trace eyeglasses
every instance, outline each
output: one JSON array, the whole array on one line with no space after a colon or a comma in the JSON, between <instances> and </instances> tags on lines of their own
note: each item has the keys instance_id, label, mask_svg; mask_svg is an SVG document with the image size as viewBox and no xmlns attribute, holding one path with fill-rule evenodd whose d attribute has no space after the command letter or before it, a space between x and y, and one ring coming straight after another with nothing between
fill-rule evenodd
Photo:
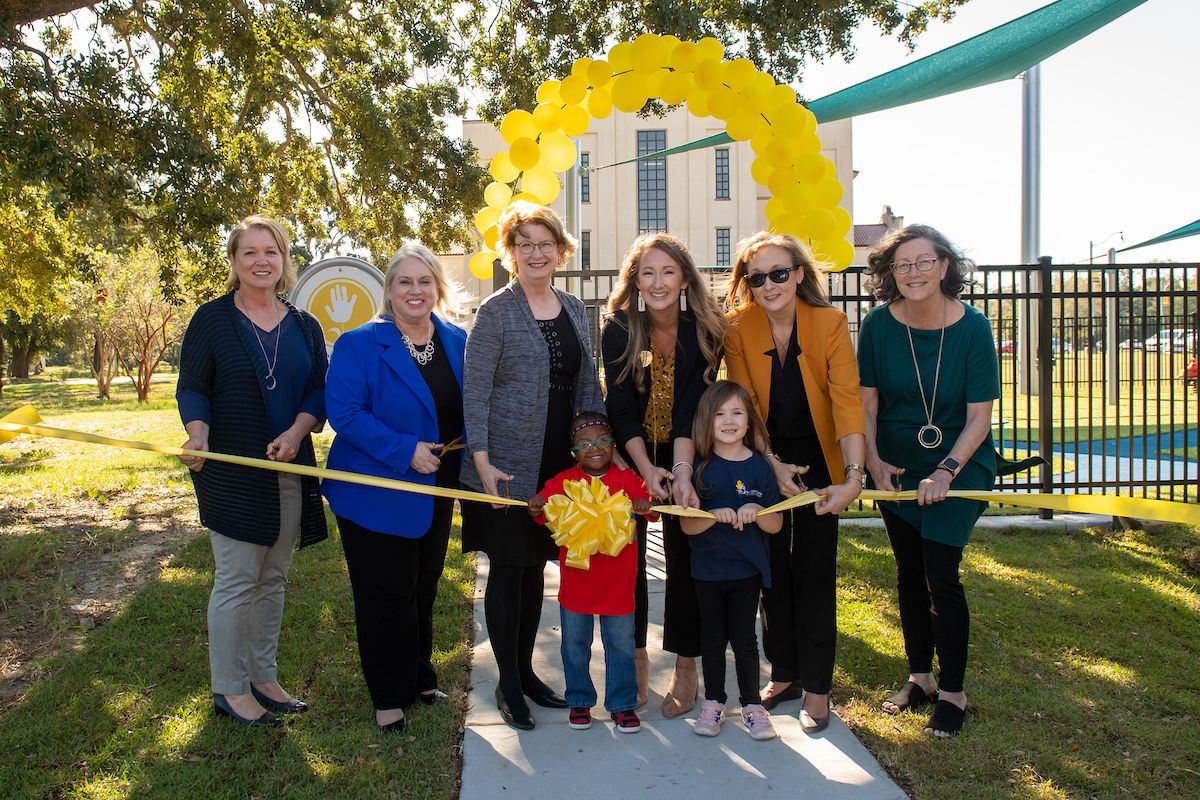
<instances>
[{"instance_id":1,"label":"eyeglasses","mask_svg":"<svg viewBox=\"0 0 1200 800\"><path fill-rule=\"evenodd\" d=\"M902 275L910 273L914 268L921 273L925 273L931 270L936 264L938 259L934 257L930 257L913 262L893 262L890 267L894 273Z\"/></svg>"},{"instance_id":2,"label":"eyeglasses","mask_svg":"<svg viewBox=\"0 0 1200 800\"><path fill-rule=\"evenodd\" d=\"M773 283L782 284L788 281L791 273L799 268L798 264L794 266L775 269L768 272L756 273L747 274L745 278L747 284L753 288L759 288L764 285L768 277Z\"/></svg>"},{"instance_id":3,"label":"eyeglasses","mask_svg":"<svg viewBox=\"0 0 1200 800\"><path fill-rule=\"evenodd\" d=\"M608 449L614 445L615 440L612 436L606 435L601 435L594 440L582 439L571 448L571 452L574 454L588 453L594 449Z\"/></svg>"},{"instance_id":4,"label":"eyeglasses","mask_svg":"<svg viewBox=\"0 0 1200 800\"><path fill-rule=\"evenodd\" d=\"M530 255L536 250L543 254L549 254L555 251L560 245L556 242L547 240L538 243L528 242L521 242L516 244L516 248L524 255Z\"/></svg>"}]
</instances>

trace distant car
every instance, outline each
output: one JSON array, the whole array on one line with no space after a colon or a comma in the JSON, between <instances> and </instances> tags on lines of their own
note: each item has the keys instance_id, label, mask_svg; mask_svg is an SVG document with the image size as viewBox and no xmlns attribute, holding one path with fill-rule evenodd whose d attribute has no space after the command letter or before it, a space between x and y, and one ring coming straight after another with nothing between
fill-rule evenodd
<instances>
[{"instance_id":1,"label":"distant car","mask_svg":"<svg viewBox=\"0 0 1200 800\"><path fill-rule=\"evenodd\" d=\"M1015 351L1015 346L1013 341L1008 339L998 341L997 346L997 352L1001 354L1013 354Z\"/></svg>"},{"instance_id":2,"label":"distant car","mask_svg":"<svg viewBox=\"0 0 1200 800\"><path fill-rule=\"evenodd\" d=\"M1124 350L1143 350L1143 343L1139 340L1130 338L1122 341L1119 345L1119 349Z\"/></svg>"},{"instance_id":3,"label":"distant car","mask_svg":"<svg viewBox=\"0 0 1200 800\"><path fill-rule=\"evenodd\" d=\"M1144 350L1151 352L1186 352L1195 350L1195 337L1188 329L1165 329L1144 340Z\"/></svg>"},{"instance_id":4,"label":"distant car","mask_svg":"<svg viewBox=\"0 0 1200 800\"><path fill-rule=\"evenodd\" d=\"M1052 339L1051 344L1052 353L1056 354L1063 353L1068 354L1073 352L1073 346L1071 342L1057 339Z\"/></svg>"}]
</instances>

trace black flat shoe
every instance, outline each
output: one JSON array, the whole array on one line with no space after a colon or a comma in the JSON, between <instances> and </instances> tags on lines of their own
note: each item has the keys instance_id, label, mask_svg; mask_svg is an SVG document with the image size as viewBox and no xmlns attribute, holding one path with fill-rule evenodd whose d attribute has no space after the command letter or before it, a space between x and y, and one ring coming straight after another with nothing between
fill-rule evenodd
<instances>
[{"instance_id":1,"label":"black flat shoe","mask_svg":"<svg viewBox=\"0 0 1200 800\"><path fill-rule=\"evenodd\" d=\"M939 699L934 705L934 709L927 723L925 730L934 738L942 739L956 736L962 729L966 714L965 710L946 700Z\"/></svg>"},{"instance_id":2,"label":"black flat shoe","mask_svg":"<svg viewBox=\"0 0 1200 800\"><path fill-rule=\"evenodd\" d=\"M524 730L526 731L535 729L535 722L527 708L520 717L512 712L500 689L498 687L495 691L495 697L498 709L505 723L509 726L518 730Z\"/></svg>"},{"instance_id":3,"label":"black flat shoe","mask_svg":"<svg viewBox=\"0 0 1200 800\"><path fill-rule=\"evenodd\" d=\"M535 693L525 692L525 696L529 698L533 703L545 708L564 709L568 708L568 704L563 697L549 688L545 688L544 691Z\"/></svg>"},{"instance_id":4,"label":"black flat shoe","mask_svg":"<svg viewBox=\"0 0 1200 800\"><path fill-rule=\"evenodd\" d=\"M793 682L785 689L770 696L763 696L761 705L768 710L772 710L781 703L802 698L803 694L803 690L798 682Z\"/></svg>"},{"instance_id":5,"label":"black flat shoe","mask_svg":"<svg viewBox=\"0 0 1200 800\"><path fill-rule=\"evenodd\" d=\"M378 725L379 730L386 733L399 734L407 732L410 724L407 716L406 716L385 725Z\"/></svg>"},{"instance_id":6,"label":"black flat shoe","mask_svg":"<svg viewBox=\"0 0 1200 800\"><path fill-rule=\"evenodd\" d=\"M267 696L252 686L251 693L259 703L267 709L278 714L286 714L305 713L308 709L308 705L304 702L293 698L286 702L277 701Z\"/></svg>"},{"instance_id":7,"label":"black flat shoe","mask_svg":"<svg viewBox=\"0 0 1200 800\"><path fill-rule=\"evenodd\" d=\"M433 705L448 699L448 694L439 688L426 692L418 693L418 698L420 702L426 705Z\"/></svg>"},{"instance_id":8,"label":"black flat shoe","mask_svg":"<svg viewBox=\"0 0 1200 800\"><path fill-rule=\"evenodd\" d=\"M895 712L883 707L884 713L897 714L910 710L916 710L924 706L935 703L938 699L938 690L934 691L932 695L926 694L923 688L914 682L910 680L897 692L885 701L895 707Z\"/></svg>"},{"instance_id":9,"label":"black flat shoe","mask_svg":"<svg viewBox=\"0 0 1200 800\"><path fill-rule=\"evenodd\" d=\"M828 726L832 717L831 708L831 701L827 700L827 708L825 717L815 717L811 715L805 710L800 711L799 720L803 732L807 734L814 734L825 730Z\"/></svg>"},{"instance_id":10,"label":"black flat shoe","mask_svg":"<svg viewBox=\"0 0 1200 800\"><path fill-rule=\"evenodd\" d=\"M214 710L217 715L226 717L233 720L237 724L249 727L260 727L277 728L283 726L283 720L269 711L264 711L262 715L256 719L249 719L241 716L233 710L224 695L214 694L213 699Z\"/></svg>"}]
</instances>

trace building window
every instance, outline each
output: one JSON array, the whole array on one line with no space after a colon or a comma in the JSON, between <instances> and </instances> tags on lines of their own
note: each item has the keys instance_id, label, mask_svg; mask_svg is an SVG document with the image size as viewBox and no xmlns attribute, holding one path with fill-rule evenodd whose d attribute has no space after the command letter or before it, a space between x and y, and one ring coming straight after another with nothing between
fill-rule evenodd
<instances>
[{"instance_id":1,"label":"building window","mask_svg":"<svg viewBox=\"0 0 1200 800\"><path fill-rule=\"evenodd\" d=\"M715 153L715 199L722 200L730 199L729 148L716 148Z\"/></svg>"},{"instance_id":2,"label":"building window","mask_svg":"<svg viewBox=\"0 0 1200 800\"><path fill-rule=\"evenodd\" d=\"M587 270L591 268L591 230L585 230L581 232L579 248L581 270Z\"/></svg>"},{"instance_id":3,"label":"building window","mask_svg":"<svg viewBox=\"0 0 1200 800\"><path fill-rule=\"evenodd\" d=\"M639 232L667 230L667 187L665 158L657 158L638 162L638 220ZM666 148L666 130L645 130L637 132L637 155L641 156L660 151Z\"/></svg>"},{"instance_id":4,"label":"building window","mask_svg":"<svg viewBox=\"0 0 1200 800\"><path fill-rule=\"evenodd\" d=\"M580 168L579 186L581 203L590 203L591 199L590 194L590 172L588 171L590 167L590 153L581 151L579 164Z\"/></svg>"},{"instance_id":5,"label":"building window","mask_svg":"<svg viewBox=\"0 0 1200 800\"><path fill-rule=\"evenodd\" d=\"M731 262L731 230L727 227L716 228L715 249L715 258L716 266L729 266Z\"/></svg>"}]
</instances>

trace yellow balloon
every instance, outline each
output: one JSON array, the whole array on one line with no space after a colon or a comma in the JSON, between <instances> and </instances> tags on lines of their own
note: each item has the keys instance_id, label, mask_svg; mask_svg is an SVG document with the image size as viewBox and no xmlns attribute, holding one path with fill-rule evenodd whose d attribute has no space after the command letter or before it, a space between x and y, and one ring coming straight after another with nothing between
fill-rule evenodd
<instances>
[{"instance_id":1,"label":"yellow balloon","mask_svg":"<svg viewBox=\"0 0 1200 800\"><path fill-rule=\"evenodd\" d=\"M575 61L572 67L571 74L587 81L588 75L588 71L593 61L590 57L581 57Z\"/></svg>"},{"instance_id":2,"label":"yellow balloon","mask_svg":"<svg viewBox=\"0 0 1200 800\"><path fill-rule=\"evenodd\" d=\"M698 49L695 43L688 41L684 41L677 45L668 56L667 65L678 71L689 72L693 70L695 66Z\"/></svg>"},{"instance_id":3,"label":"yellow balloon","mask_svg":"<svg viewBox=\"0 0 1200 800\"><path fill-rule=\"evenodd\" d=\"M738 141L749 141L760 130L767 125L760 114L752 111L738 110L727 122L727 131L730 137Z\"/></svg>"},{"instance_id":4,"label":"yellow balloon","mask_svg":"<svg viewBox=\"0 0 1200 800\"><path fill-rule=\"evenodd\" d=\"M697 63L694 73L694 79L696 86L710 92L723 85L723 73L720 60L707 59Z\"/></svg>"},{"instance_id":5,"label":"yellow balloon","mask_svg":"<svg viewBox=\"0 0 1200 800\"><path fill-rule=\"evenodd\" d=\"M559 94L565 104L578 104L584 99L587 89L586 79L573 74L563 79L559 88Z\"/></svg>"},{"instance_id":6,"label":"yellow balloon","mask_svg":"<svg viewBox=\"0 0 1200 800\"><path fill-rule=\"evenodd\" d=\"M497 181L502 183L506 183L516 179L520 172L518 168L514 166L508 151L502 151L494 156L491 161L489 167L489 171L492 177Z\"/></svg>"},{"instance_id":7,"label":"yellow balloon","mask_svg":"<svg viewBox=\"0 0 1200 800\"><path fill-rule=\"evenodd\" d=\"M780 168L776 167L769 175L766 185L773 196L782 197L785 193L795 182L794 175L789 167L784 167Z\"/></svg>"},{"instance_id":8,"label":"yellow balloon","mask_svg":"<svg viewBox=\"0 0 1200 800\"><path fill-rule=\"evenodd\" d=\"M696 61L711 59L719 61L724 58L725 49L723 44L712 36L702 38L696 44L700 54Z\"/></svg>"},{"instance_id":9,"label":"yellow balloon","mask_svg":"<svg viewBox=\"0 0 1200 800\"><path fill-rule=\"evenodd\" d=\"M817 208L805 214L803 220L804 230L810 238L822 240L829 236L834 228L835 220L831 211L825 208Z\"/></svg>"},{"instance_id":10,"label":"yellow balloon","mask_svg":"<svg viewBox=\"0 0 1200 800\"><path fill-rule=\"evenodd\" d=\"M814 131L795 132L792 137L797 154L802 153L820 153L821 149L821 143L819 138Z\"/></svg>"},{"instance_id":11,"label":"yellow balloon","mask_svg":"<svg viewBox=\"0 0 1200 800\"><path fill-rule=\"evenodd\" d=\"M750 142L751 149L757 154L763 154L774 137L775 133L769 125L764 125L751 137Z\"/></svg>"},{"instance_id":12,"label":"yellow balloon","mask_svg":"<svg viewBox=\"0 0 1200 800\"><path fill-rule=\"evenodd\" d=\"M676 105L685 101L693 84L690 72L676 71L668 72L663 75L659 89L659 96L666 105Z\"/></svg>"},{"instance_id":13,"label":"yellow balloon","mask_svg":"<svg viewBox=\"0 0 1200 800\"><path fill-rule=\"evenodd\" d=\"M837 238L841 239L847 236L850 232L853 226L851 214L844 208L839 206L833 208L831 212L835 220L834 225L830 234L830 238Z\"/></svg>"},{"instance_id":14,"label":"yellow balloon","mask_svg":"<svg viewBox=\"0 0 1200 800\"><path fill-rule=\"evenodd\" d=\"M778 167L788 166L793 162L797 154L794 142L787 135L780 135L778 132L767 146L764 155L769 161Z\"/></svg>"},{"instance_id":15,"label":"yellow balloon","mask_svg":"<svg viewBox=\"0 0 1200 800\"><path fill-rule=\"evenodd\" d=\"M613 104L618 110L628 113L639 111L645 104L649 96L645 89L642 76L636 73L627 73L617 77L612 83L612 98Z\"/></svg>"},{"instance_id":16,"label":"yellow balloon","mask_svg":"<svg viewBox=\"0 0 1200 800\"><path fill-rule=\"evenodd\" d=\"M492 182L484 189L484 198L487 205L494 208L502 210L508 203L511 198L512 192L511 188L506 183L498 182Z\"/></svg>"},{"instance_id":17,"label":"yellow balloon","mask_svg":"<svg viewBox=\"0 0 1200 800\"><path fill-rule=\"evenodd\" d=\"M524 171L536 166L541 158L541 148L532 138L522 137L513 142L510 151L510 157L513 164L517 169Z\"/></svg>"},{"instance_id":18,"label":"yellow balloon","mask_svg":"<svg viewBox=\"0 0 1200 800\"><path fill-rule=\"evenodd\" d=\"M833 270L838 271L845 269L855 262L855 253L853 244L845 238L839 238L828 243L828 248L824 253L825 259L833 265Z\"/></svg>"},{"instance_id":19,"label":"yellow balloon","mask_svg":"<svg viewBox=\"0 0 1200 800\"><path fill-rule=\"evenodd\" d=\"M741 58L724 63L724 82L736 91L747 88L753 81L758 72L752 62L745 58Z\"/></svg>"},{"instance_id":20,"label":"yellow balloon","mask_svg":"<svg viewBox=\"0 0 1200 800\"><path fill-rule=\"evenodd\" d=\"M599 119L605 119L612 113L613 103L611 95L607 89L599 86L592 89L587 101L587 110L592 118Z\"/></svg>"},{"instance_id":21,"label":"yellow balloon","mask_svg":"<svg viewBox=\"0 0 1200 800\"><path fill-rule=\"evenodd\" d=\"M489 206L476 213L474 220L476 229L482 234L490 227L496 224L501 212L500 209Z\"/></svg>"},{"instance_id":22,"label":"yellow balloon","mask_svg":"<svg viewBox=\"0 0 1200 800\"><path fill-rule=\"evenodd\" d=\"M790 135L802 132L806 129L807 124L806 111L802 106L793 103L789 105L780 105L767 115L771 122L772 127L779 131L785 132Z\"/></svg>"},{"instance_id":23,"label":"yellow balloon","mask_svg":"<svg viewBox=\"0 0 1200 800\"><path fill-rule=\"evenodd\" d=\"M812 193L814 201L817 206L829 208L838 204L842 198L844 191L841 183L835 180L826 179L812 187Z\"/></svg>"},{"instance_id":24,"label":"yellow balloon","mask_svg":"<svg viewBox=\"0 0 1200 800\"><path fill-rule=\"evenodd\" d=\"M642 91L646 92L647 99L659 97L661 93L661 87L662 79L670 73L664 69L660 69L649 74L642 74L638 75L642 86Z\"/></svg>"},{"instance_id":25,"label":"yellow balloon","mask_svg":"<svg viewBox=\"0 0 1200 800\"><path fill-rule=\"evenodd\" d=\"M690 114L698 118L703 118L709 116L709 106L708 93L698 86L695 86L689 91L687 99L687 107Z\"/></svg>"},{"instance_id":26,"label":"yellow balloon","mask_svg":"<svg viewBox=\"0 0 1200 800\"><path fill-rule=\"evenodd\" d=\"M797 97L795 90L789 86L784 84L773 85L773 87L768 94L765 103L766 109L773 109L782 106L795 105Z\"/></svg>"},{"instance_id":27,"label":"yellow balloon","mask_svg":"<svg viewBox=\"0 0 1200 800\"><path fill-rule=\"evenodd\" d=\"M612 80L612 69L608 62L603 60L595 60L587 67L586 79L588 83L593 89L605 86Z\"/></svg>"},{"instance_id":28,"label":"yellow balloon","mask_svg":"<svg viewBox=\"0 0 1200 800\"><path fill-rule=\"evenodd\" d=\"M530 192L522 191L513 195L512 202L520 201L529 202L534 204L541 205L542 201L539 197Z\"/></svg>"},{"instance_id":29,"label":"yellow balloon","mask_svg":"<svg viewBox=\"0 0 1200 800\"><path fill-rule=\"evenodd\" d=\"M667 54L667 46L660 36L648 33L639 36L632 42L631 57L631 65L636 72L647 74L659 69L664 65Z\"/></svg>"},{"instance_id":30,"label":"yellow balloon","mask_svg":"<svg viewBox=\"0 0 1200 800\"><path fill-rule=\"evenodd\" d=\"M480 280L486 280L491 278L493 274L494 263L497 257L495 252L489 250L485 250L474 254L469 261L469 269L473 276Z\"/></svg>"},{"instance_id":31,"label":"yellow balloon","mask_svg":"<svg viewBox=\"0 0 1200 800\"><path fill-rule=\"evenodd\" d=\"M569 136L582 136L587 130L590 123L590 117L587 111L583 108L577 105L569 105L563 109L562 122L562 130Z\"/></svg>"},{"instance_id":32,"label":"yellow balloon","mask_svg":"<svg viewBox=\"0 0 1200 800\"><path fill-rule=\"evenodd\" d=\"M495 224L484 231L483 238L488 249L495 250L499 237L498 228Z\"/></svg>"},{"instance_id":33,"label":"yellow balloon","mask_svg":"<svg viewBox=\"0 0 1200 800\"><path fill-rule=\"evenodd\" d=\"M539 132L531 113L521 109L508 112L501 122L500 129L501 135L507 143L512 144L517 140L523 138L535 139Z\"/></svg>"},{"instance_id":34,"label":"yellow balloon","mask_svg":"<svg viewBox=\"0 0 1200 800\"><path fill-rule=\"evenodd\" d=\"M818 206L813 196L812 187L794 183L788 186L780 196L787 206L800 214Z\"/></svg>"},{"instance_id":35,"label":"yellow balloon","mask_svg":"<svg viewBox=\"0 0 1200 800\"><path fill-rule=\"evenodd\" d=\"M811 184L819 182L825 174L825 158L817 153L802 153L796 157L794 169L796 180L802 183Z\"/></svg>"},{"instance_id":36,"label":"yellow balloon","mask_svg":"<svg viewBox=\"0 0 1200 800\"><path fill-rule=\"evenodd\" d=\"M533 119L535 125L540 132L546 133L558 130L561 126L561 106L557 103L544 102L538 104L533 111Z\"/></svg>"},{"instance_id":37,"label":"yellow balloon","mask_svg":"<svg viewBox=\"0 0 1200 800\"><path fill-rule=\"evenodd\" d=\"M560 102L559 89L560 81L556 80L548 80L540 84L536 93L536 99L540 102Z\"/></svg>"},{"instance_id":38,"label":"yellow balloon","mask_svg":"<svg viewBox=\"0 0 1200 800\"><path fill-rule=\"evenodd\" d=\"M775 169L773 165L762 156L756 156L752 162L750 170L752 178L760 185L766 185L769 178Z\"/></svg>"},{"instance_id":39,"label":"yellow balloon","mask_svg":"<svg viewBox=\"0 0 1200 800\"><path fill-rule=\"evenodd\" d=\"M722 120L727 120L738 110L738 100L737 93L722 84L712 91L709 96L709 109L712 116Z\"/></svg>"},{"instance_id":40,"label":"yellow balloon","mask_svg":"<svg viewBox=\"0 0 1200 800\"><path fill-rule=\"evenodd\" d=\"M769 197L764 205L764 214L769 221L773 221L783 216L784 214L789 213L789 209L785 202L781 197Z\"/></svg>"},{"instance_id":41,"label":"yellow balloon","mask_svg":"<svg viewBox=\"0 0 1200 800\"><path fill-rule=\"evenodd\" d=\"M803 236L803 216L790 210L788 212L777 218L770 224L770 231L777 233L784 233L799 236Z\"/></svg>"},{"instance_id":42,"label":"yellow balloon","mask_svg":"<svg viewBox=\"0 0 1200 800\"><path fill-rule=\"evenodd\" d=\"M526 171L522 177L521 182L522 190L537 196L543 205L548 205L555 200L561 189L561 185L555 175L548 167L538 166Z\"/></svg>"},{"instance_id":43,"label":"yellow balloon","mask_svg":"<svg viewBox=\"0 0 1200 800\"><path fill-rule=\"evenodd\" d=\"M632 49L632 42L620 42L612 47L608 53L608 61L615 76L632 69L631 53Z\"/></svg>"},{"instance_id":44,"label":"yellow balloon","mask_svg":"<svg viewBox=\"0 0 1200 800\"><path fill-rule=\"evenodd\" d=\"M543 162L551 171L560 172L570 169L575 163L577 156L574 140L561 131L543 135L539 143L541 148Z\"/></svg>"}]
</instances>

